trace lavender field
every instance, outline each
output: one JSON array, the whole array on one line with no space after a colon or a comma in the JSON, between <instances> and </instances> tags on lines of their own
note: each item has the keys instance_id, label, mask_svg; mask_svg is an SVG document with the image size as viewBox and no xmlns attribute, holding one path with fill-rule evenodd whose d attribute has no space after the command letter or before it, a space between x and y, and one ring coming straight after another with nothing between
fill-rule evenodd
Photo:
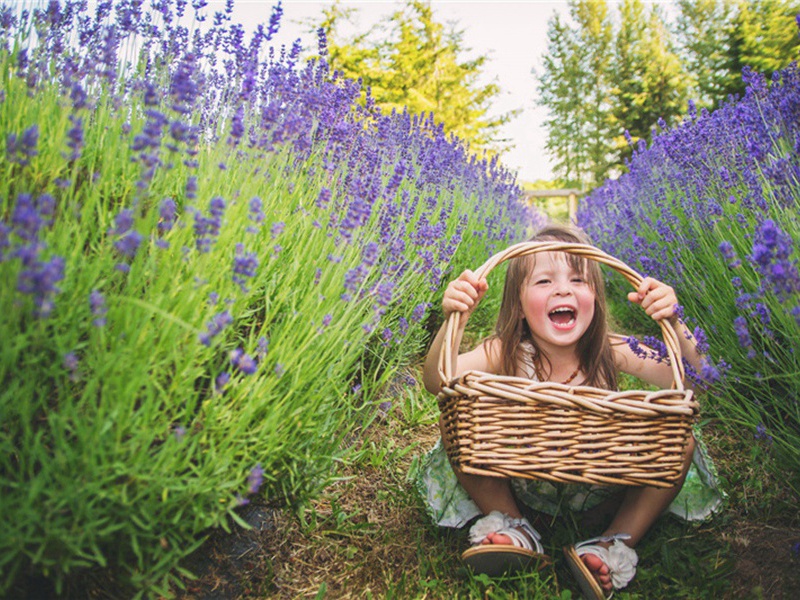
<instances>
[{"instance_id":1,"label":"lavender field","mask_svg":"<svg viewBox=\"0 0 800 600\"><path fill-rule=\"evenodd\" d=\"M257 493L277 502L301 505L331 481L352 440L376 415L382 387L422 352L432 304L444 275L523 237L541 218L518 203L514 177L493 162L476 159L459 140L448 137L428 116L385 115L356 103L360 86L331 74L323 60L301 62L301 47L273 48L269 43L280 22L280 5L251 37L226 12L212 13L201 2L155 2L52 3L30 10L11 5L0 8L0 134L6 146L0 164L0 338L0 488L2 592L20 577L42 574L60 586L83 570L112 566L139 595L162 593L180 572L178 561L198 547L209 528L235 525L238 509Z\"/></svg>"},{"instance_id":2,"label":"lavender field","mask_svg":"<svg viewBox=\"0 0 800 600\"><path fill-rule=\"evenodd\" d=\"M649 148L636 148L627 174L594 190L582 205L578 221L600 246L642 272L675 284L688 320L695 326L709 358L698 378L709 389L704 398L705 405L753 443L765 447L791 475L786 481L796 495L800 490L800 390L800 272L798 268L800 229L800 69L795 64L767 79L757 73L743 72L748 87L744 98L733 99L712 114L690 110L683 124L672 130L662 130ZM623 301L616 303L621 321L636 322L644 331L649 324ZM626 289L617 284L618 300Z\"/></svg>"},{"instance_id":3,"label":"lavender field","mask_svg":"<svg viewBox=\"0 0 800 600\"><path fill-rule=\"evenodd\" d=\"M0 596L27 577L46 578L59 592L85 573L108 569L134 597L166 595L186 575L182 563L213 529L241 526L240 509L257 499L300 510L330 484L369 424L387 409L387 384L404 384L438 322L435 308L447 278L526 237L545 217L520 204L515 177L495 160L476 158L461 140L447 135L430 115L382 114L368 101L361 105L359 85L331 73L325 62L325 38L317 40L321 60L303 61L303 47L271 47L282 16L279 4L252 36L225 11L214 12L201 0L122 1L0 6L0 235L0 515ZM676 287L689 321L707 346L709 361L696 377L707 388L703 407L796 474L800 471L800 409L798 405L800 302L798 203L800 193L800 72L791 66L770 81L748 73L748 94L712 113L695 114L634 153L628 173L592 192L582 204L578 220L602 249ZM639 333L650 325L622 301L625 285L610 282L616 317ZM500 298L495 285L470 326L485 332Z\"/></svg>"}]
</instances>

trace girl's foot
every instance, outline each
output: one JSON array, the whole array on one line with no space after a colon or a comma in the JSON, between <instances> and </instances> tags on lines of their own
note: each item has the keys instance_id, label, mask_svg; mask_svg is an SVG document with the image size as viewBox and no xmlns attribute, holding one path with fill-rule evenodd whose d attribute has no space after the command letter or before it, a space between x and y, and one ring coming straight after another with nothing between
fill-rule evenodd
<instances>
[{"instance_id":1,"label":"girl's foot","mask_svg":"<svg viewBox=\"0 0 800 600\"><path fill-rule=\"evenodd\" d=\"M514 544L513 540L510 536L500 532L491 532L479 543L483 545L491 544L510 545ZM527 531L522 527L517 527L516 530L527 537L529 542L533 543L533 539Z\"/></svg>"},{"instance_id":2,"label":"girl's foot","mask_svg":"<svg viewBox=\"0 0 800 600\"><path fill-rule=\"evenodd\" d=\"M631 537L626 534L616 534L611 536L590 539L576 545L565 547L564 552L571 570L580 586L585 597L600 600L608 598L613 590L623 588L631 581L635 574L638 558L635 551L621 541Z\"/></svg>"},{"instance_id":3,"label":"girl's foot","mask_svg":"<svg viewBox=\"0 0 800 600\"><path fill-rule=\"evenodd\" d=\"M595 554L584 554L581 558L604 592L610 592L614 589L612 584L608 566ZM604 544L604 547L608 547L608 544Z\"/></svg>"}]
</instances>

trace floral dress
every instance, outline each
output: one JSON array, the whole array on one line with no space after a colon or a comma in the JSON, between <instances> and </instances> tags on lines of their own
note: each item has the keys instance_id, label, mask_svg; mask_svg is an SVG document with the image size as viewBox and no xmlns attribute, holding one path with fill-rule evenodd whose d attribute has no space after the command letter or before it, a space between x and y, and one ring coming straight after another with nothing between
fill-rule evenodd
<instances>
[{"instance_id":1,"label":"floral dress","mask_svg":"<svg viewBox=\"0 0 800 600\"><path fill-rule=\"evenodd\" d=\"M434 522L441 526L460 528L482 513L459 483L451 466L440 438L432 450L423 457L416 475L416 485ZM623 486L607 486L571 483L553 483L548 481L514 477L511 482L516 498L531 509L555 516L564 508L574 511L583 511L591 509L610 497L619 493ZM693 431L696 442L693 460L682 488L667 510L684 520L697 521L708 519L721 506L726 494L719 488L716 470L703 443L700 428L696 426ZM534 362L530 359L519 366L521 375L536 382L537 378ZM531 346L527 355L531 357L534 351Z\"/></svg>"},{"instance_id":2,"label":"floral dress","mask_svg":"<svg viewBox=\"0 0 800 600\"><path fill-rule=\"evenodd\" d=\"M416 475L416 485L434 522L440 526L460 528L482 513L459 483L449 462L440 438L434 448L423 457ZM522 478L515 478L510 481L517 499L532 509L551 515L558 515L563 507L576 511L589 510L621 490L621 486L604 486L585 484L560 483ZM696 445L692 463L681 491L669 506L668 511L685 520L696 521L708 519L721 505L725 496L718 484L716 471L701 440L700 431L695 428Z\"/></svg>"}]
</instances>

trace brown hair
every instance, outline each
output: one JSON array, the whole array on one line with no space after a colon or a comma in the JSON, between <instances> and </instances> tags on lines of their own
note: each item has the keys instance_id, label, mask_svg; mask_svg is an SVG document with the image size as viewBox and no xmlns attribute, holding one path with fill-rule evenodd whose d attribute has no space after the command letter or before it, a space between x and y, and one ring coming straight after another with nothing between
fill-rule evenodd
<instances>
[{"instance_id":1,"label":"brown hair","mask_svg":"<svg viewBox=\"0 0 800 600\"><path fill-rule=\"evenodd\" d=\"M520 364L536 362L546 378L552 370L549 358L537 345L523 316L520 298L522 290L535 263L535 254L509 260L502 301L493 338L499 340L501 356L500 373L507 375L516 375ZM577 343L579 367L586 377L584 384L609 389L617 389L617 373L607 330L607 312L604 283L599 263L573 254L568 254L567 259L571 267L585 276L595 294L594 317L587 330ZM591 243L583 232L574 228L551 224L538 231L529 241L556 241L587 244Z\"/></svg>"}]
</instances>

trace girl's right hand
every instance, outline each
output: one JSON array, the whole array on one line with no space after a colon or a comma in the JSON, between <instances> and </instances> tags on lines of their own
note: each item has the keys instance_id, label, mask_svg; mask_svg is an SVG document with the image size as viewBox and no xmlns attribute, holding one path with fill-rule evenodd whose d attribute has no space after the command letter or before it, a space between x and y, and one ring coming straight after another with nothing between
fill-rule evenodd
<instances>
[{"instance_id":1,"label":"girl's right hand","mask_svg":"<svg viewBox=\"0 0 800 600\"><path fill-rule=\"evenodd\" d=\"M449 284L444 293L442 304L445 319L453 312L462 312L469 316L483 297L488 288L487 282L485 278L478 278L471 270L465 270L458 278Z\"/></svg>"}]
</instances>

